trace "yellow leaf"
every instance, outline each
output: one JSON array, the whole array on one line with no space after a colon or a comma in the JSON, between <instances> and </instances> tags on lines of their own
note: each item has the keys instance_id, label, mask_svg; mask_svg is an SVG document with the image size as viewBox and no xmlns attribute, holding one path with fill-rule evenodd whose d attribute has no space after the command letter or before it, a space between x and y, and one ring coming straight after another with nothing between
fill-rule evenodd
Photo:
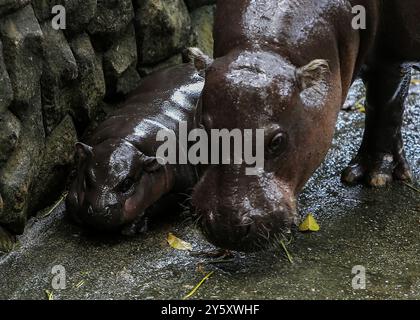
<instances>
[{"instance_id":1,"label":"yellow leaf","mask_svg":"<svg viewBox=\"0 0 420 320\"><path fill-rule=\"evenodd\" d=\"M356 110L362 113L366 113L366 110L364 105L360 103L357 103L356 106Z\"/></svg>"},{"instance_id":2,"label":"yellow leaf","mask_svg":"<svg viewBox=\"0 0 420 320\"><path fill-rule=\"evenodd\" d=\"M45 218L49 216L65 199L67 196L68 192L64 192L61 197L57 201L56 203L49 208L46 208L49 210L39 216L41 217L39 218Z\"/></svg>"},{"instance_id":3,"label":"yellow leaf","mask_svg":"<svg viewBox=\"0 0 420 320\"><path fill-rule=\"evenodd\" d=\"M183 298L183 300L185 300L189 298L195 294L195 293L201 286L214 272L215 271L212 271L206 275L193 289L192 291Z\"/></svg>"},{"instance_id":4,"label":"yellow leaf","mask_svg":"<svg viewBox=\"0 0 420 320\"><path fill-rule=\"evenodd\" d=\"M420 193L420 189L417 188L411 184L407 183L408 182L403 182L406 186L415 191L419 193Z\"/></svg>"},{"instance_id":5,"label":"yellow leaf","mask_svg":"<svg viewBox=\"0 0 420 320\"><path fill-rule=\"evenodd\" d=\"M304 220L299 226L299 231L305 232L303 231L309 231L316 232L320 230L320 227L315 219L312 214L308 214L306 218Z\"/></svg>"},{"instance_id":6,"label":"yellow leaf","mask_svg":"<svg viewBox=\"0 0 420 320\"><path fill-rule=\"evenodd\" d=\"M45 290L45 294L46 294L48 300L54 300L53 296L53 292L49 291L50 290Z\"/></svg>"},{"instance_id":7,"label":"yellow leaf","mask_svg":"<svg viewBox=\"0 0 420 320\"><path fill-rule=\"evenodd\" d=\"M167 237L167 241L170 246L175 249L180 250L184 250L189 251L187 250L192 250L192 246L191 244L176 237L176 236L171 233L169 233Z\"/></svg>"},{"instance_id":8,"label":"yellow leaf","mask_svg":"<svg viewBox=\"0 0 420 320\"><path fill-rule=\"evenodd\" d=\"M290 263L293 264L293 262L294 264L293 259L287 248L285 242L284 244L284 240L281 240L280 243Z\"/></svg>"}]
</instances>

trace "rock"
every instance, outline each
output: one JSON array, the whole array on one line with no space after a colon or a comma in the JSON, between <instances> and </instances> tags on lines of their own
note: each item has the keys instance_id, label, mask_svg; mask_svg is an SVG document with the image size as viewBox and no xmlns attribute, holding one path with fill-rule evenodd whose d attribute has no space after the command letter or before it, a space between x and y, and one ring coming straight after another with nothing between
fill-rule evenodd
<instances>
[{"instance_id":1,"label":"rock","mask_svg":"<svg viewBox=\"0 0 420 320\"><path fill-rule=\"evenodd\" d=\"M12 14L5 17L0 20L0 35L2 35L4 59L9 75L13 89L15 101L26 104L36 95L39 84L42 68L42 32L31 6L27 6L22 9Z\"/></svg>"},{"instance_id":2,"label":"rock","mask_svg":"<svg viewBox=\"0 0 420 320\"><path fill-rule=\"evenodd\" d=\"M4 112L11 103L13 99L13 90L10 81L9 76L4 63L3 54L3 48L1 40L0 42L0 114ZM0 153L0 158L1 156L1 151Z\"/></svg>"},{"instance_id":3,"label":"rock","mask_svg":"<svg viewBox=\"0 0 420 320\"><path fill-rule=\"evenodd\" d=\"M70 34L75 34L83 32L88 26L91 21L95 16L97 12L97 0L64 0L64 5L66 9L67 17L67 25L66 32Z\"/></svg>"},{"instance_id":4,"label":"rock","mask_svg":"<svg viewBox=\"0 0 420 320\"><path fill-rule=\"evenodd\" d=\"M174 66L182 63L183 61L182 54L178 54L174 56L173 56L165 61L160 63L156 65L148 66L143 66L139 68L138 69L139 73L141 77L145 77L151 74L160 70Z\"/></svg>"},{"instance_id":5,"label":"rock","mask_svg":"<svg viewBox=\"0 0 420 320\"><path fill-rule=\"evenodd\" d=\"M131 0L110 0L106 1L98 1L98 9L94 17L90 23L88 27L88 32L92 35L98 35L96 34L106 35L119 32L125 29L132 20L134 16L134 12L133 7Z\"/></svg>"},{"instance_id":6,"label":"rock","mask_svg":"<svg viewBox=\"0 0 420 320\"><path fill-rule=\"evenodd\" d=\"M70 35L72 35L83 32L87 27L89 23L95 15L97 10L97 0L32 0L32 5L39 21L43 22L47 20L51 23L53 17L52 8L56 5L62 5L66 10L66 27L65 32Z\"/></svg>"},{"instance_id":7,"label":"rock","mask_svg":"<svg viewBox=\"0 0 420 320\"><path fill-rule=\"evenodd\" d=\"M19 139L21 130L21 124L19 120L9 111L4 111L6 112L0 113L0 169L4 165L11 154L14 150Z\"/></svg>"},{"instance_id":8,"label":"rock","mask_svg":"<svg viewBox=\"0 0 420 320\"><path fill-rule=\"evenodd\" d=\"M22 233L27 220L29 200L30 188L39 169L40 160L44 146L44 135L41 110L40 91L36 95L29 103L31 109L27 110L21 122L20 138L13 152L6 163L0 171L0 192L3 198L4 204L3 212L0 216L0 224L5 224L12 230L17 233ZM35 183L42 183L42 181L35 181ZM41 89L38 83L38 92Z\"/></svg>"},{"instance_id":9,"label":"rock","mask_svg":"<svg viewBox=\"0 0 420 320\"><path fill-rule=\"evenodd\" d=\"M78 75L78 69L76 61L71 49L62 31L53 29L50 22L44 22L42 25L42 31L44 35L43 47L45 55L44 62L43 75L45 75L51 79L57 80L61 86L65 83L76 79Z\"/></svg>"},{"instance_id":10,"label":"rock","mask_svg":"<svg viewBox=\"0 0 420 320\"><path fill-rule=\"evenodd\" d=\"M34 183L31 188L30 198L28 212L34 212L52 204L52 203L63 191L67 177L73 162L74 154L74 145L77 141L77 134L72 120L70 116L66 116L46 140L45 150L44 150L39 172L35 180L43 183Z\"/></svg>"},{"instance_id":11,"label":"rock","mask_svg":"<svg viewBox=\"0 0 420 320\"><path fill-rule=\"evenodd\" d=\"M137 63L137 50L135 34L133 25L130 25L127 30L121 38L115 42L112 46L104 55L103 61L105 77L107 86L107 96L115 94L118 90L117 90L119 79L121 79L128 69L133 70L128 73L129 78L134 75L132 71L135 70Z\"/></svg>"},{"instance_id":12,"label":"rock","mask_svg":"<svg viewBox=\"0 0 420 320\"><path fill-rule=\"evenodd\" d=\"M10 137L9 141L3 141L2 145L5 150L1 152L5 161L0 172L0 190L3 200L3 211L0 217L0 224L6 224L16 232L22 232L27 218L28 196L30 186L39 166L40 152L43 148L45 135L43 125L41 102L40 80L42 69L43 52L42 48L43 34L31 6L29 5L0 19L0 33L3 43L4 62L7 68L14 96L14 102L9 108L12 113L4 113L7 124L1 129Z\"/></svg>"},{"instance_id":13,"label":"rock","mask_svg":"<svg viewBox=\"0 0 420 320\"><path fill-rule=\"evenodd\" d=\"M210 56L213 56L213 52L214 44L213 36L214 14L215 6L206 6L198 8L191 13L192 26L193 34L193 41L192 45L198 47L205 53Z\"/></svg>"},{"instance_id":14,"label":"rock","mask_svg":"<svg viewBox=\"0 0 420 320\"><path fill-rule=\"evenodd\" d=\"M186 4L187 5L189 10L191 10L191 11L200 7L208 5L212 5L216 4L217 0L185 0Z\"/></svg>"},{"instance_id":15,"label":"rock","mask_svg":"<svg viewBox=\"0 0 420 320\"><path fill-rule=\"evenodd\" d=\"M66 28L65 33L71 35L79 34L84 31L95 16L97 12L98 8L98 0L60 0L55 2L62 4L66 9L66 16L67 14L66 23Z\"/></svg>"},{"instance_id":16,"label":"rock","mask_svg":"<svg viewBox=\"0 0 420 320\"><path fill-rule=\"evenodd\" d=\"M25 6L30 3L31 0L1 0L0 3L0 17L2 16L10 13L17 10L22 7Z\"/></svg>"},{"instance_id":17,"label":"rock","mask_svg":"<svg viewBox=\"0 0 420 320\"><path fill-rule=\"evenodd\" d=\"M76 79L78 75L78 68L75 58L67 41L62 31L53 29L49 21L45 21L41 26L44 36L43 44L45 56L43 67L43 73L41 78L42 94L42 102L44 126L47 134L50 134L55 127L62 120L65 113L72 101L63 99L62 88L67 84Z\"/></svg>"},{"instance_id":18,"label":"rock","mask_svg":"<svg viewBox=\"0 0 420 320\"><path fill-rule=\"evenodd\" d=\"M104 55L104 63L107 74L117 78L121 76L131 65L136 65L137 59L136 40L135 38L134 27L131 25L127 30L123 37L120 38L119 41L115 42L111 48Z\"/></svg>"},{"instance_id":19,"label":"rock","mask_svg":"<svg viewBox=\"0 0 420 320\"><path fill-rule=\"evenodd\" d=\"M76 87L76 97L73 110L78 121L85 121L93 118L96 112L98 104L103 98L105 94L105 84L104 73L103 73L101 57L95 53L88 35L84 33L71 40L70 44L78 66L78 77Z\"/></svg>"},{"instance_id":20,"label":"rock","mask_svg":"<svg viewBox=\"0 0 420 320\"><path fill-rule=\"evenodd\" d=\"M125 96L135 89L140 83L141 79L135 67L131 66L125 71L117 81L116 88L116 93Z\"/></svg>"},{"instance_id":21,"label":"rock","mask_svg":"<svg viewBox=\"0 0 420 320\"><path fill-rule=\"evenodd\" d=\"M154 64L162 61L180 52L188 45L191 27L191 20L186 6L183 0L135 0L136 8L136 15L135 24L138 37L139 57L141 64L146 65Z\"/></svg>"},{"instance_id":22,"label":"rock","mask_svg":"<svg viewBox=\"0 0 420 320\"><path fill-rule=\"evenodd\" d=\"M32 0L32 6L35 14L37 18L40 22L42 22L48 19L52 18L52 8L53 6L52 1L54 0ZM59 1L54 1L55 2L59 3L57 2Z\"/></svg>"}]
</instances>

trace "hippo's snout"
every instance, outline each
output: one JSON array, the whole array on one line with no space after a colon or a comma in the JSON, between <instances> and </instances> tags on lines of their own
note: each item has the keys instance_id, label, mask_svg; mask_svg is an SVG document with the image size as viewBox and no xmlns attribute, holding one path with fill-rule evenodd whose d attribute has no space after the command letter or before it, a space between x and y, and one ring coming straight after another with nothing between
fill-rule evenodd
<instances>
[{"instance_id":1,"label":"hippo's snout","mask_svg":"<svg viewBox=\"0 0 420 320\"><path fill-rule=\"evenodd\" d=\"M285 234L289 232L292 225L296 223L296 215L289 211L278 210L270 213L254 213L250 212L245 214L233 211L219 212L201 212L201 225L203 232L207 239L215 245L222 248L239 251L257 251L265 249L281 238Z\"/></svg>"},{"instance_id":2,"label":"hippo's snout","mask_svg":"<svg viewBox=\"0 0 420 320\"><path fill-rule=\"evenodd\" d=\"M78 212L77 216L77 220L82 221L82 223L100 231L109 231L114 230L120 227L125 223L121 204L117 203L117 204L105 206L102 208L94 208L91 204L87 205L87 209Z\"/></svg>"},{"instance_id":3,"label":"hippo's snout","mask_svg":"<svg viewBox=\"0 0 420 320\"><path fill-rule=\"evenodd\" d=\"M292 225L297 223L297 215L295 195L289 186L281 181L267 176L252 176L243 178L236 175L226 174L216 168L207 171L203 178L196 187L193 194L192 202L195 214L199 217L200 225L206 238L216 246L226 249L241 251L256 251L265 249L281 238L285 234L289 232Z\"/></svg>"}]
</instances>

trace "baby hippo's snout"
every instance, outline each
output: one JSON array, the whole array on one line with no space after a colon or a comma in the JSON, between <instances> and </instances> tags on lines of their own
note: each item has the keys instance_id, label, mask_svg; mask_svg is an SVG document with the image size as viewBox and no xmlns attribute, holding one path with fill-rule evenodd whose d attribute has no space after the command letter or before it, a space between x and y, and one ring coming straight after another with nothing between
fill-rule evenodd
<instances>
[{"instance_id":1,"label":"baby hippo's snout","mask_svg":"<svg viewBox=\"0 0 420 320\"><path fill-rule=\"evenodd\" d=\"M241 251L256 251L265 249L282 239L282 236L290 232L290 228L297 223L296 202L294 195L289 190L287 186L282 185L274 180L259 181L257 177L249 178L245 181L233 184L228 182L220 184L220 181L230 181L227 177L212 179L211 171L197 186L193 196L193 206L199 218L201 228L206 238L216 246L226 249ZM213 181L218 183L213 185Z\"/></svg>"},{"instance_id":2,"label":"baby hippo's snout","mask_svg":"<svg viewBox=\"0 0 420 320\"><path fill-rule=\"evenodd\" d=\"M97 208L90 204L83 210L78 210L73 213L73 218L79 223L100 231L111 231L120 227L127 222L124 217L122 208L121 204L117 203L118 204L108 205L101 208Z\"/></svg>"},{"instance_id":3,"label":"baby hippo's snout","mask_svg":"<svg viewBox=\"0 0 420 320\"><path fill-rule=\"evenodd\" d=\"M85 215L86 224L94 226L98 229L104 230L120 226L123 222L122 207L120 204L116 204L107 206L103 208L95 210L92 205L88 205L87 215Z\"/></svg>"}]
</instances>

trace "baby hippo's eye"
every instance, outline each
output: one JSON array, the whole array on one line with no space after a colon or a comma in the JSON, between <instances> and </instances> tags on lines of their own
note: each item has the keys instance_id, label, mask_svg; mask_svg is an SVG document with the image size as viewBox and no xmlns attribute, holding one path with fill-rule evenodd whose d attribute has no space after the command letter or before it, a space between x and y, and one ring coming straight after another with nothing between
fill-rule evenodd
<instances>
[{"instance_id":1,"label":"baby hippo's eye","mask_svg":"<svg viewBox=\"0 0 420 320\"><path fill-rule=\"evenodd\" d=\"M287 134L283 132L279 132L274 135L268 145L268 150L267 150L270 155L278 155L282 152L283 152L287 145Z\"/></svg>"},{"instance_id":2,"label":"baby hippo's eye","mask_svg":"<svg viewBox=\"0 0 420 320\"><path fill-rule=\"evenodd\" d=\"M122 182L119 186L119 190L123 193L125 193L129 191L133 186L134 184L134 180L131 178L127 178L122 181Z\"/></svg>"}]
</instances>

